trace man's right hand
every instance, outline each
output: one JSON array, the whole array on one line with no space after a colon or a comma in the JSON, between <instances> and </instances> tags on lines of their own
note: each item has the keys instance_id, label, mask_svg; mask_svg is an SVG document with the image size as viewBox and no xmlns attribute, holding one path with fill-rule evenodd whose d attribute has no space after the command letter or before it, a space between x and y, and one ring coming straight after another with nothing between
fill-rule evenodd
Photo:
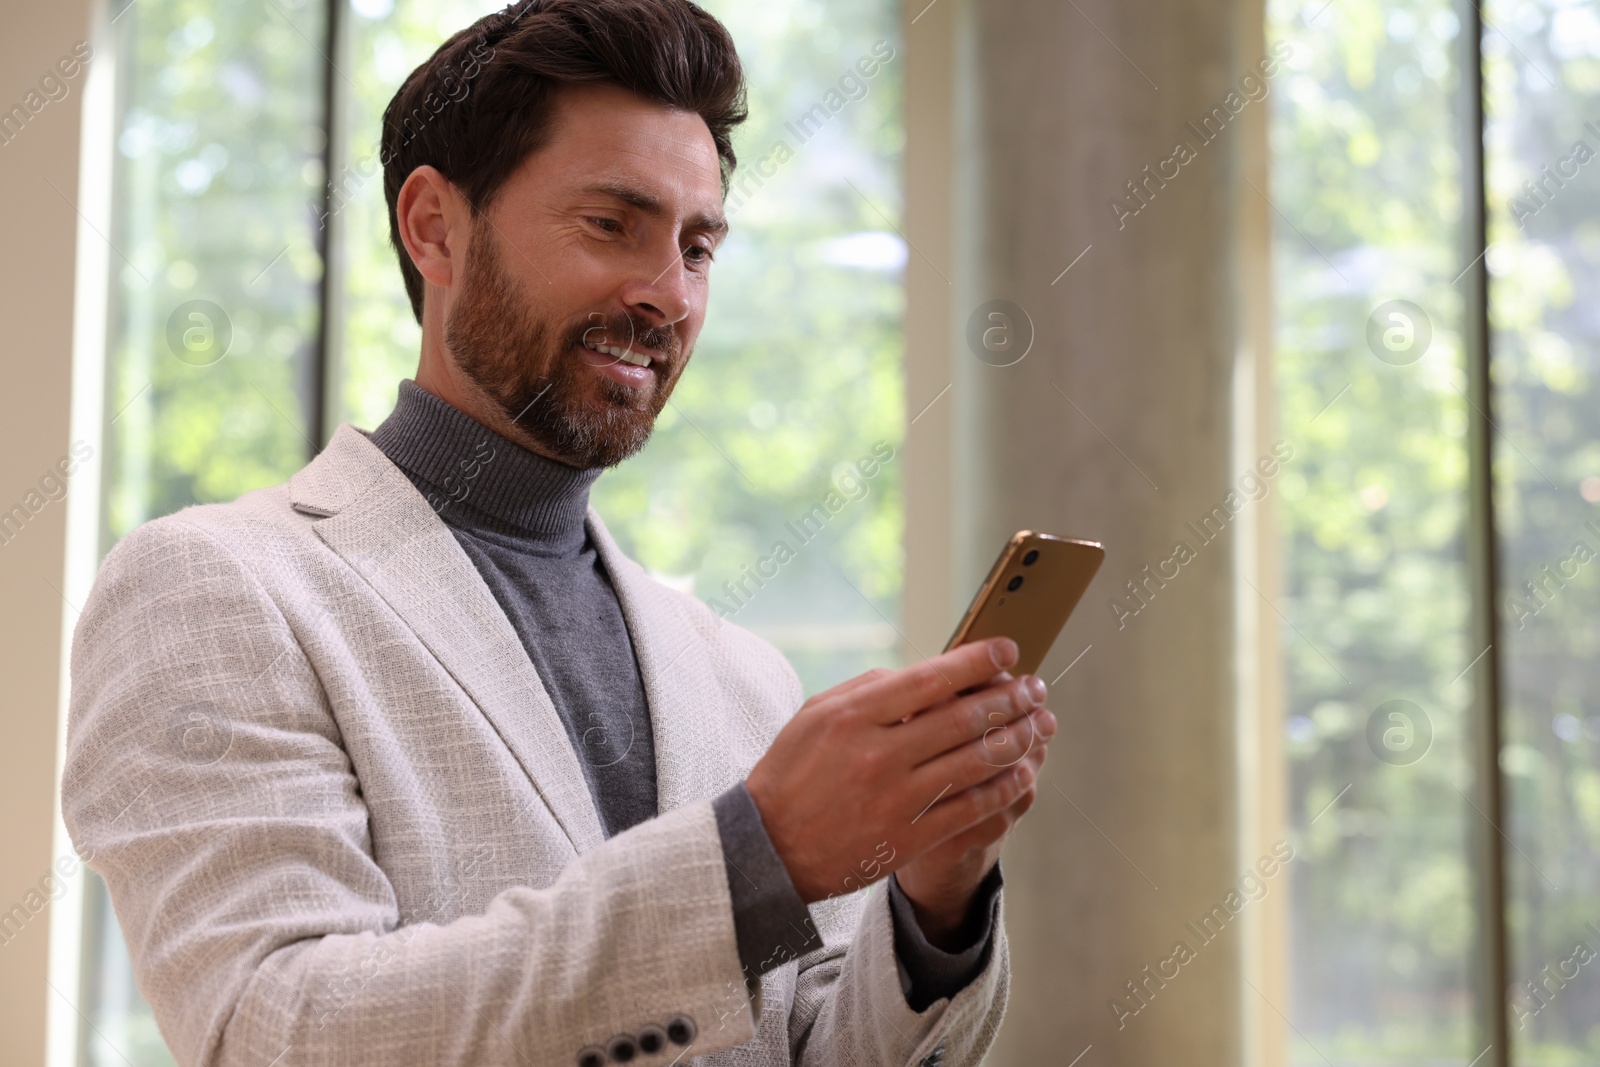
<instances>
[{"instance_id":1,"label":"man's right hand","mask_svg":"<svg viewBox=\"0 0 1600 1067\"><path fill-rule=\"evenodd\" d=\"M1016 662L1017 646L1005 637L962 646L903 670L876 669L811 698L792 717L748 776L746 786L801 898L808 903L849 892L888 874L933 846L1009 807L1032 788L1056 719L1043 705L1047 687L1037 677L1012 678L1005 670Z\"/></svg>"}]
</instances>

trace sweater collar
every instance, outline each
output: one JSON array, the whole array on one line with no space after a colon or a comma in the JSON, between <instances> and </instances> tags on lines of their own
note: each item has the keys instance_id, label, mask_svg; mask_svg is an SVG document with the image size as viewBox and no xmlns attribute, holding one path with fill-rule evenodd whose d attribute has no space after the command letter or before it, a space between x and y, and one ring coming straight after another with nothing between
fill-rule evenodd
<instances>
[{"instance_id":1,"label":"sweater collar","mask_svg":"<svg viewBox=\"0 0 1600 1067\"><path fill-rule=\"evenodd\" d=\"M498 434L410 380L402 380L395 410L372 432L371 441L412 480L427 485L430 504L447 520L458 520L465 510L486 518L510 533L550 540L581 539L590 490L602 468L580 469L534 453Z\"/></svg>"}]
</instances>

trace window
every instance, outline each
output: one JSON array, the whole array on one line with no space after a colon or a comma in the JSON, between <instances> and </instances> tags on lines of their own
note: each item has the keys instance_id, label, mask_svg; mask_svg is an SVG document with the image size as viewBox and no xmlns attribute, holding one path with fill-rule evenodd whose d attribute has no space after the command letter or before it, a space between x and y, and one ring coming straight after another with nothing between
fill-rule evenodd
<instances>
[{"instance_id":1,"label":"window","mask_svg":"<svg viewBox=\"0 0 1600 1067\"><path fill-rule=\"evenodd\" d=\"M1274 4L1274 36L1292 49L1274 94L1272 199L1282 214L1275 245L1281 424L1297 455L1282 483L1287 597L1297 628L1284 632L1292 824L1301 832L1291 948L1295 1026L1305 1034L1294 1062L1366 1063L1371 1058L1471 1060L1472 1050L1470 808L1460 789L1471 789L1471 677L1456 679L1470 660L1464 316L1470 312L1460 286L1463 164L1456 137L1459 20L1446 0L1392 6L1358 1L1318 11L1321 2Z\"/></svg>"},{"instance_id":2,"label":"window","mask_svg":"<svg viewBox=\"0 0 1600 1067\"><path fill-rule=\"evenodd\" d=\"M140 523L196 502L230 499L246 490L283 481L310 456L321 264L316 216L309 208L322 187L324 110L319 91L326 22L313 5L202 5L143 0L121 8L111 25L118 72L113 224L105 400L102 550ZM101 882L91 878L87 890L80 1049L90 1065L171 1063L132 980L123 943Z\"/></svg>"},{"instance_id":3,"label":"window","mask_svg":"<svg viewBox=\"0 0 1600 1067\"><path fill-rule=\"evenodd\" d=\"M501 5L480 0L275 0L245 6L114 0L111 44L118 58L112 310L108 332L103 551L139 523L196 502L225 500L292 475L341 420L371 428L391 410L398 381L414 372L420 338L390 249L377 148L381 113L401 79L448 35ZM899 9L888 1L782 0L752 6L725 0L705 5L729 26L746 64L752 117L735 138L741 165L727 203L734 232L717 256L709 316L693 359L645 452L600 479L592 499L628 553L785 650L811 693L897 656L902 524L897 454L902 440ZM81 1050L89 1065L171 1062L133 984L125 947L100 884L89 895Z\"/></svg>"},{"instance_id":4,"label":"window","mask_svg":"<svg viewBox=\"0 0 1600 1067\"><path fill-rule=\"evenodd\" d=\"M1490 222L1490 309L1495 376L1496 468L1501 561L1500 604L1506 669L1504 739L1500 760L1505 783L1509 1027L1518 1064L1576 1062L1600 1056L1600 721L1600 692L1592 667L1600 652L1600 396L1594 377L1600 358L1600 162L1600 20L1592 4L1544 0L1489 3L1483 11L1493 29L1484 35Z\"/></svg>"},{"instance_id":5,"label":"window","mask_svg":"<svg viewBox=\"0 0 1600 1067\"><path fill-rule=\"evenodd\" d=\"M1593 886L1600 833L1599 710L1588 662L1596 653L1596 557L1600 552L1600 422L1590 381L1596 358L1597 188L1589 169L1600 140L1590 121L1600 115L1600 25L1590 4L1510 1L1473 6L1438 0L1272 0L1268 36L1293 50L1273 95L1272 144L1281 422L1298 455L1283 484L1288 592L1295 626L1285 629L1292 820L1303 843L1292 908L1293 1063L1582 1063L1600 1053L1600 910ZM1477 227L1485 180L1489 242Z\"/></svg>"}]
</instances>

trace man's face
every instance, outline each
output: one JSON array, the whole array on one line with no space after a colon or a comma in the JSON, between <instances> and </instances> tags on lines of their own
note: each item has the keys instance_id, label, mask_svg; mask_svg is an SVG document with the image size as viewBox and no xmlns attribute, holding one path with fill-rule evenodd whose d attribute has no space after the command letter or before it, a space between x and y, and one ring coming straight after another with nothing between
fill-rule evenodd
<instances>
[{"instance_id":1,"label":"man's face","mask_svg":"<svg viewBox=\"0 0 1600 1067\"><path fill-rule=\"evenodd\" d=\"M642 448L691 353L705 315L711 254L725 232L718 157L709 130L697 114L670 109L613 86L583 86L558 92L549 140L519 167L474 225L464 276L446 312L444 343L463 373L546 453L576 467L613 466Z\"/></svg>"}]
</instances>

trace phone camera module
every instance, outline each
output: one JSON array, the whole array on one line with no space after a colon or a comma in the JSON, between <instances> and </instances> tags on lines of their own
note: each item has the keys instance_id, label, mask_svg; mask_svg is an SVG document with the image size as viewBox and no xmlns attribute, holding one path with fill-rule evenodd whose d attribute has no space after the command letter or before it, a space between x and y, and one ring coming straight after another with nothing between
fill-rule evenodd
<instances>
[{"instance_id":1,"label":"phone camera module","mask_svg":"<svg viewBox=\"0 0 1600 1067\"><path fill-rule=\"evenodd\" d=\"M1017 575L1011 579L1007 586L1008 591L1015 592L1023 583L1023 576Z\"/></svg>"},{"instance_id":2,"label":"phone camera module","mask_svg":"<svg viewBox=\"0 0 1600 1067\"><path fill-rule=\"evenodd\" d=\"M1030 550L1023 557L1022 562L1024 566L1029 566L1036 562L1039 555L1038 550Z\"/></svg>"}]
</instances>

